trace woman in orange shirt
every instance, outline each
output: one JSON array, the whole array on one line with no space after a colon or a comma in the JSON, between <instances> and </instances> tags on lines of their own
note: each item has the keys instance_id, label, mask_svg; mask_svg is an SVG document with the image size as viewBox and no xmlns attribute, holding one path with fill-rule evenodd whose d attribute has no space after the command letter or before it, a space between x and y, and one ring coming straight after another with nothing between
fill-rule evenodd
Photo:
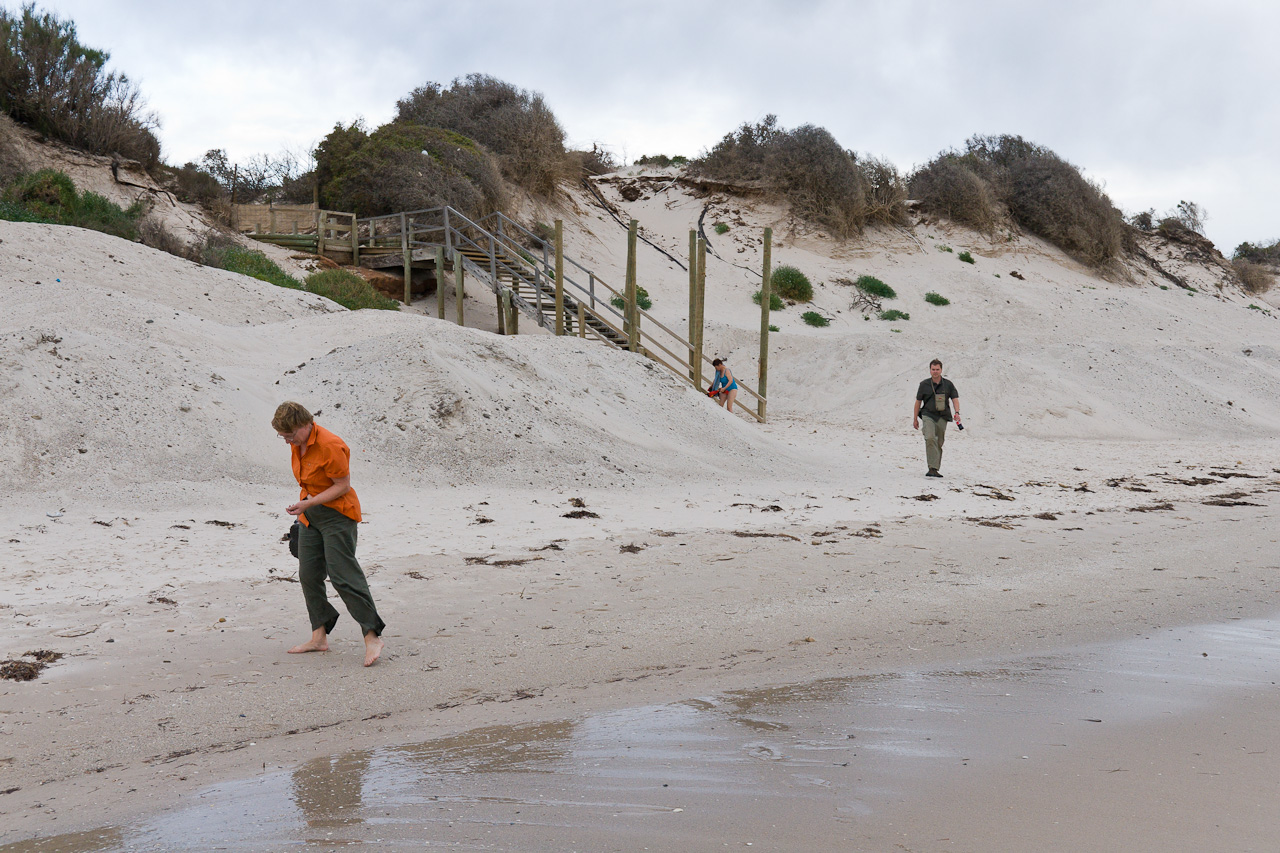
<instances>
[{"instance_id":1,"label":"woman in orange shirt","mask_svg":"<svg viewBox=\"0 0 1280 853\"><path fill-rule=\"evenodd\" d=\"M285 509L301 523L299 542L299 577L313 632L311 639L288 650L290 654L328 651L327 639L340 614L329 602L325 586L326 575L364 633L366 667L376 663L385 645L380 636L385 625L376 610L365 575L355 556L360 505L350 482L349 449L340 437L315 423L310 411L296 402L284 402L277 409L271 425L292 448L292 469L301 489L300 500Z\"/></svg>"}]
</instances>

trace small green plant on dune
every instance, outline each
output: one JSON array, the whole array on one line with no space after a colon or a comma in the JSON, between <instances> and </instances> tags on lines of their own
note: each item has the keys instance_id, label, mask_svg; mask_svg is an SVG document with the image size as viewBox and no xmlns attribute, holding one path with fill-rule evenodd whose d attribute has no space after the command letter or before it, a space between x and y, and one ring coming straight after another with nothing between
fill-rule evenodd
<instances>
[{"instance_id":1,"label":"small green plant on dune","mask_svg":"<svg viewBox=\"0 0 1280 853\"><path fill-rule=\"evenodd\" d=\"M950 305L950 300L935 292L927 292L924 298L926 302L938 306Z\"/></svg>"},{"instance_id":2,"label":"small green plant on dune","mask_svg":"<svg viewBox=\"0 0 1280 853\"><path fill-rule=\"evenodd\" d=\"M975 260L971 254L967 251L961 251L957 256L958 259L965 263L974 264Z\"/></svg>"},{"instance_id":3,"label":"small green plant on dune","mask_svg":"<svg viewBox=\"0 0 1280 853\"><path fill-rule=\"evenodd\" d=\"M911 319L909 314L896 309L889 309L879 313L879 319L888 321L905 320Z\"/></svg>"},{"instance_id":4,"label":"small green plant on dune","mask_svg":"<svg viewBox=\"0 0 1280 853\"><path fill-rule=\"evenodd\" d=\"M895 299L897 295L893 288L877 278L867 275L862 275L854 283L857 288L868 294L886 299Z\"/></svg>"},{"instance_id":5,"label":"small green plant on dune","mask_svg":"<svg viewBox=\"0 0 1280 853\"><path fill-rule=\"evenodd\" d=\"M90 192L78 193L73 182L65 173L50 168L31 173L18 175L5 189L0 199L0 219L74 226L98 231L133 241L138 235L138 221L145 212L142 202L136 202L127 209L122 208L100 195Z\"/></svg>"},{"instance_id":6,"label":"small green plant on dune","mask_svg":"<svg viewBox=\"0 0 1280 853\"><path fill-rule=\"evenodd\" d=\"M830 319L822 315L815 311L807 311L800 316L806 324L816 327L827 327L830 323Z\"/></svg>"},{"instance_id":7,"label":"small green plant on dune","mask_svg":"<svg viewBox=\"0 0 1280 853\"><path fill-rule=\"evenodd\" d=\"M721 222L717 222L714 226L715 233L722 235L726 233L730 230L729 226L725 223Z\"/></svg>"},{"instance_id":8,"label":"small green plant on dune","mask_svg":"<svg viewBox=\"0 0 1280 853\"><path fill-rule=\"evenodd\" d=\"M201 252L201 262L207 265L255 278L282 287L293 289L303 289L303 284L290 275L261 251L243 247L230 241L222 243L207 243Z\"/></svg>"},{"instance_id":9,"label":"small green plant on dune","mask_svg":"<svg viewBox=\"0 0 1280 853\"><path fill-rule=\"evenodd\" d=\"M768 326L769 332L781 332L778 326L771 324Z\"/></svg>"},{"instance_id":10,"label":"small green plant on dune","mask_svg":"<svg viewBox=\"0 0 1280 853\"><path fill-rule=\"evenodd\" d=\"M770 292L770 311L782 310L786 305L782 298L775 292ZM758 305L761 304L762 296L762 290L757 290L752 297L753 302Z\"/></svg>"},{"instance_id":11,"label":"small green plant on dune","mask_svg":"<svg viewBox=\"0 0 1280 853\"><path fill-rule=\"evenodd\" d=\"M370 309L399 310L399 303L378 292L362 277L345 269L329 269L313 273L306 278L303 286L306 291L325 297L351 310Z\"/></svg>"},{"instance_id":12,"label":"small green plant on dune","mask_svg":"<svg viewBox=\"0 0 1280 853\"><path fill-rule=\"evenodd\" d=\"M813 297L813 288L807 276L796 267L788 265L780 265L772 271L770 279L772 292L776 293L786 299L796 302L810 302Z\"/></svg>"},{"instance_id":13,"label":"small green plant on dune","mask_svg":"<svg viewBox=\"0 0 1280 853\"><path fill-rule=\"evenodd\" d=\"M652 306L652 301L645 287L637 286L636 302L642 310L649 310ZM616 309L625 310L625 301L622 295L611 297L610 302Z\"/></svg>"},{"instance_id":14,"label":"small green plant on dune","mask_svg":"<svg viewBox=\"0 0 1280 853\"><path fill-rule=\"evenodd\" d=\"M944 244L936 247L941 251L949 253L953 252L953 248Z\"/></svg>"}]
</instances>

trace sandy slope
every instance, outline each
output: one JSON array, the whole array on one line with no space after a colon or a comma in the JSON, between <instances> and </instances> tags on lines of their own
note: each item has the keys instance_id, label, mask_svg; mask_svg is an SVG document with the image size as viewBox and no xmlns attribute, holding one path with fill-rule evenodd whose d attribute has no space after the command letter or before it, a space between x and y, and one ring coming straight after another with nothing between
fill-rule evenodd
<instances>
[{"instance_id":1,"label":"sandy slope","mask_svg":"<svg viewBox=\"0 0 1280 853\"><path fill-rule=\"evenodd\" d=\"M91 825L166 803L208 780L358 744L376 745L514 716L554 715L624 702L905 663L1128 633L1139 627L1270 611L1274 562L1277 427L1280 423L1279 320L1201 270L1197 291L1101 280L1029 237L1002 243L932 224L841 246L788 221L777 209L722 202L730 229L710 266L708 343L750 379L760 316L750 301L758 252L751 229L770 223L778 235L774 261L796 263L819 283L815 307L836 320L827 330L801 325L795 306L777 314L767 426L729 415L642 358L538 334L507 339L407 312L345 312L310 294L287 291L79 230L0 222L0 483L0 657L48 647L70 655L32 683L0 682L0 783L4 841ZM360 552L388 621L388 659L369 672L356 665L357 639L344 619L329 656L286 657L282 650L307 626L281 535L292 490L285 449L269 428L270 411L281 398L302 399L353 446L353 475L367 513ZM937 354L961 389L968 431L949 436L944 482L923 481L921 439L908 428L912 390ZM576 197L569 250L619 283L625 242L618 224ZM677 192L630 203L651 238L679 252L705 200ZM860 320L834 279L870 273L893 285L910 322ZM655 251L642 251L639 272L664 322L683 323L685 273ZM576 496L599 518L565 518ZM966 266L937 245L973 251L978 263ZM931 289L952 299L944 309L922 302Z\"/></svg>"}]
</instances>

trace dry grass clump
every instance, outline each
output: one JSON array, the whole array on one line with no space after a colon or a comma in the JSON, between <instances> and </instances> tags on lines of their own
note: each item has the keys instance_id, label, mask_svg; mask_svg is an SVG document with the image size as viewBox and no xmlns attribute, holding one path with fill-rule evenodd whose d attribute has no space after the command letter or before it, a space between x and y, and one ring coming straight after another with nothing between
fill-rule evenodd
<instances>
[{"instance_id":1,"label":"dry grass clump","mask_svg":"<svg viewBox=\"0 0 1280 853\"><path fill-rule=\"evenodd\" d=\"M390 123L367 135L357 125L339 126L316 148L317 174L322 176L321 199L325 206L372 216L450 204L476 218L500 208L503 198L501 175L489 154L474 141L450 130L405 123Z\"/></svg>"},{"instance_id":2,"label":"dry grass clump","mask_svg":"<svg viewBox=\"0 0 1280 853\"><path fill-rule=\"evenodd\" d=\"M1240 280L1245 291L1255 295L1265 293L1275 285L1276 274L1263 265L1238 257L1232 261L1232 265Z\"/></svg>"},{"instance_id":3,"label":"dry grass clump","mask_svg":"<svg viewBox=\"0 0 1280 853\"><path fill-rule=\"evenodd\" d=\"M618 169L620 164L616 157L607 149L593 143L591 149L568 151L565 158L567 174L579 178L610 173Z\"/></svg>"},{"instance_id":4,"label":"dry grass clump","mask_svg":"<svg viewBox=\"0 0 1280 853\"><path fill-rule=\"evenodd\" d=\"M74 23L46 12L37 12L34 3L27 3L18 11L0 8L0 108L16 119L46 135L95 154L116 155L141 162L147 169L159 163L160 145L154 131L158 124L156 117L147 111L138 87L123 73L104 70L110 54L79 43Z\"/></svg>"},{"instance_id":5,"label":"dry grass clump","mask_svg":"<svg viewBox=\"0 0 1280 853\"><path fill-rule=\"evenodd\" d=\"M552 195L561 176L565 157L564 132L540 93L527 91L485 74L471 74L454 80L448 88L434 81L416 89L397 103L396 122L452 130L484 145L497 156L503 173L510 180L533 193L544 196Z\"/></svg>"},{"instance_id":6,"label":"dry grass clump","mask_svg":"<svg viewBox=\"0 0 1280 853\"><path fill-rule=\"evenodd\" d=\"M888 162L871 158L861 161L851 152L843 149L827 130L809 124L790 130L780 128L773 114L755 124L745 123L735 132L726 135L710 152L690 164L694 172L718 180L761 183L790 203L795 213L831 230L837 237L846 238L860 232L869 222L902 222L905 215L905 182Z\"/></svg>"},{"instance_id":7,"label":"dry grass clump","mask_svg":"<svg viewBox=\"0 0 1280 853\"><path fill-rule=\"evenodd\" d=\"M1004 211L1015 223L1089 263L1099 266L1120 256L1131 240L1124 218L1101 188L1081 175L1080 170L1050 150L1014 135L971 137L964 152L945 152L910 176L910 192L930 210L988 232L1002 220Z\"/></svg>"}]
</instances>

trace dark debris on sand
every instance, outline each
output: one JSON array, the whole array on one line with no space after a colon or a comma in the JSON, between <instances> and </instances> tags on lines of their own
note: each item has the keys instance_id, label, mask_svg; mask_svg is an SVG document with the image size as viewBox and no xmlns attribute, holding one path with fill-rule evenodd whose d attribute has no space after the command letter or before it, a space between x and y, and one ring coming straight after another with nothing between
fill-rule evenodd
<instances>
[{"instance_id":1,"label":"dark debris on sand","mask_svg":"<svg viewBox=\"0 0 1280 853\"><path fill-rule=\"evenodd\" d=\"M63 657L62 653L49 650L27 651L24 656L35 660L12 659L0 661L0 679L19 681L29 681L37 679L44 668Z\"/></svg>"}]
</instances>

